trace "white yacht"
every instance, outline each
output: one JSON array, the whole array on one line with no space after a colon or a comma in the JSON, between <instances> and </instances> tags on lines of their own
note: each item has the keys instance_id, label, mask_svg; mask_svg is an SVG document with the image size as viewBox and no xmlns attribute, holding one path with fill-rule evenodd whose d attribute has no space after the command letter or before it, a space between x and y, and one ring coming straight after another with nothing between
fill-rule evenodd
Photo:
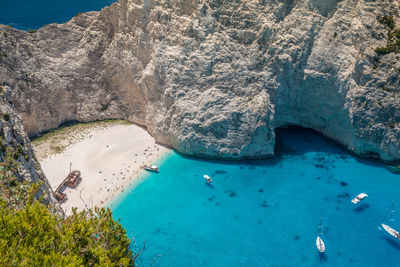
<instances>
[{"instance_id":1,"label":"white yacht","mask_svg":"<svg viewBox=\"0 0 400 267\"><path fill-rule=\"evenodd\" d=\"M322 239L318 236L317 235L316 244L317 248L320 253L324 253L325 251L325 245Z\"/></svg>"},{"instance_id":2,"label":"white yacht","mask_svg":"<svg viewBox=\"0 0 400 267\"><path fill-rule=\"evenodd\" d=\"M400 235L398 231L395 230L389 226L384 224L382 224L383 227L389 234L398 239L400 239Z\"/></svg>"},{"instance_id":3,"label":"white yacht","mask_svg":"<svg viewBox=\"0 0 400 267\"><path fill-rule=\"evenodd\" d=\"M318 231L316 241L316 246L318 250L320 253L324 253L325 251L325 245L323 241L320 237L321 236L318 236L323 234L322 229L323 228L322 223L322 218L320 218L320 225L318 227Z\"/></svg>"},{"instance_id":4,"label":"white yacht","mask_svg":"<svg viewBox=\"0 0 400 267\"><path fill-rule=\"evenodd\" d=\"M385 231L389 233L392 236L398 239L400 239L400 235L398 231L395 230L386 224L383 223L381 224ZM392 202L392 209L390 215L389 222L390 222L394 221L393 217L394 209L394 202Z\"/></svg>"},{"instance_id":5,"label":"white yacht","mask_svg":"<svg viewBox=\"0 0 400 267\"><path fill-rule=\"evenodd\" d=\"M144 165L144 169L145 169L149 171L158 173L159 172L159 168L157 166L151 165Z\"/></svg>"},{"instance_id":6,"label":"white yacht","mask_svg":"<svg viewBox=\"0 0 400 267\"><path fill-rule=\"evenodd\" d=\"M355 197L352 201L352 203L356 204L358 203L366 197L368 197L368 195L364 193L361 193Z\"/></svg>"}]
</instances>

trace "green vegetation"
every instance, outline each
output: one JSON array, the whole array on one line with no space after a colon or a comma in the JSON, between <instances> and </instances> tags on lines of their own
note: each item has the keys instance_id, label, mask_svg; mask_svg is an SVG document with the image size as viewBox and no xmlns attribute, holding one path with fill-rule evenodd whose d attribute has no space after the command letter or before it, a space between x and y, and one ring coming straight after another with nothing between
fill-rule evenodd
<instances>
[{"instance_id":1,"label":"green vegetation","mask_svg":"<svg viewBox=\"0 0 400 267\"><path fill-rule=\"evenodd\" d=\"M61 153L65 150L66 146L59 145L58 147L57 145L53 146L51 145L50 147L52 151L56 154L57 154Z\"/></svg>"},{"instance_id":2,"label":"green vegetation","mask_svg":"<svg viewBox=\"0 0 400 267\"><path fill-rule=\"evenodd\" d=\"M106 128L113 125L119 125L117 124L128 125L132 123L124 120L105 120L103 121L98 121L86 123L76 123L64 125L56 129L52 130L45 134L39 137L32 139L32 144L37 150L37 155L40 159L45 158L50 155L55 154L61 153L70 145L74 144L87 137L90 137L90 133L89 130L93 130Z\"/></svg>"},{"instance_id":3,"label":"green vegetation","mask_svg":"<svg viewBox=\"0 0 400 267\"><path fill-rule=\"evenodd\" d=\"M36 146L42 144L46 142L50 139L56 138L60 138L65 139L69 135L73 134L73 132L80 132L91 129L96 128L104 128L113 125L119 124L128 125L133 124L125 120L104 120L102 121L97 121L85 123L75 123L63 125L56 129L50 131L41 136L38 137L31 140L33 145Z\"/></svg>"},{"instance_id":4,"label":"green vegetation","mask_svg":"<svg viewBox=\"0 0 400 267\"><path fill-rule=\"evenodd\" d=\"M400 29L395 27L396 26L393 18L394 17L385 15L377 18L378 21L386 26L388 31L387 43L385 47L379 47L375 48L375 52L379 54L385 54L393 52L398 53L400 53Z\"/></svg>"},{"instance_id":5,"label":"green vegetation","mask_svg":"<svg viewBox=\"0 0 400 267\"><path fill-rule=\"evenodd\" d=\"M392 16L384 15L382 16L378 16L377 19L379 23L380 21L380 23L385 25L390 29L394 29L395 25L395 24L394 20Z\"/></svg>"},{"instance_id":6,"label":"green vegetation","mask_svg":"<svg viewBox=\"0 0 400 267\"><path fill-rule=\"evenodd\" d=\"M28 33L33 33L37 32L37 29L32 29L28 28L27 32L28 30Z\"/></svg>"},{"instance_id":7,"label":"green vegetation","mask_svg":"<svg viewBox=\"0 0 400 267\"><path fill-rule=\"evenodd\" d=\"M130 241L120 223L112 219L112 213L109 209L99 208L78 213L75 209L72 216L64 217L52 214L46 206L35 200L33 196L38 192L40 185L19 182L15 175L15 171L5 163L0 163L0 190L2 196L0 200L0 266L134 266L135 260L140 254L133 255L130 245Z\"/></svg>"}]
</instances>

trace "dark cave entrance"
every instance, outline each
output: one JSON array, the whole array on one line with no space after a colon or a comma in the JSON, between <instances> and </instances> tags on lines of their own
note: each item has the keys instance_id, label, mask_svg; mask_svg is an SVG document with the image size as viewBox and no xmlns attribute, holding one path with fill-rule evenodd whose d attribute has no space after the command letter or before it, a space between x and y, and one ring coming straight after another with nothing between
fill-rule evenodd
<instances>
[{"instance_id":1,"label":"dark cave entrance","mask_svg":"<svg viewBox=\"0 0 400 267\"><path fill-rule=\"evenodd\" d=\"M292 125L279 127L275 129L275 144L274 151L277 156L292 154L304 154L308 152L319 152L339 154L348 154L348 152L344 149L337 143L330 139L324 136L320 133L312 129Z\"/></svg>"}]
</instances>

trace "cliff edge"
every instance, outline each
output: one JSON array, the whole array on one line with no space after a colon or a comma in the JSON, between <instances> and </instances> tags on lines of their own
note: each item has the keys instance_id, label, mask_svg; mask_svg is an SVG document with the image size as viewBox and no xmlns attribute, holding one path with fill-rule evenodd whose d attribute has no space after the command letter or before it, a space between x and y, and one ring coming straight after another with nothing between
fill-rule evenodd
<instances>
[{"instance_id":1,"label":"cliff edge","mask_svg":"<svg viewBox=\"0 0 400 267\"><path fill-rule=\"evenodd\" d=\"M23 200L19 198L18 191L24 196L29 192L31 184L37 184L36 192L33 198L38 199L49 208L51 212L61 215L65 214L54 197L52 189L42 171L39 163L35 156L29 140L23 127L20 118L10 103L8 95L9 89L0 85L0 176L0 190L1 198L7 201L9 206L20 207L24 205Z\"/></svg>"}]
</instances>

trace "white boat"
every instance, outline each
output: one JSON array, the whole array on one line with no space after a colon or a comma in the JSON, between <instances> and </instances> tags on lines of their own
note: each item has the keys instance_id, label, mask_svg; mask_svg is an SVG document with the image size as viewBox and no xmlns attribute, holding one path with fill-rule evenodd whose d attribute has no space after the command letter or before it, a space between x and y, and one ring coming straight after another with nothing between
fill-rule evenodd
<instances>
[{"instance_id":1,"label":"white boat","mask_svg":"<svg viewBox=\"0 0 400 267\"><path fill-rule=\"evenodd\" d=\"M355 197L352 201L352 203L356 204L358 203L366 197L368 197L368 195L364 193L361 193Z\"/></svg>"},{"instance_id":2,"label":"white boat","mask_svg":"<svg viewBox=\"0 0 400 267\"><path fill-rule=\"evenodd\" d=\"M382 224L383 227L389 234L398 239L400 239L400 235L398 231L395 230L389 226L384 224Z\"/></svg>"},{"instance_id":3,"label":"white boat","mask_svg":"<svg viewBox=\"0 0 400 267\"><path fill-rule=\"evenodd\" d=\"M323 234L322 229L323 228L322 223L322 218L320 218L320 225L318 227L318 231L316 241L316 246L318 250L320 253L324 253L325 251L325 245L323 241L320 237L321 236L318 236Z\"/></svg>"},{"instance_id":4,"label":"white boat","mask_svg":"<svg viewBox=\"0 0 400 267\"><path fill-rule=\"evenodd\" d=\"M145 169L152 172L157 172L157 173L159 172L159 168L157 166L151 165L144 165L144 169Z\"/></svg>"},{"instance_id":5,"label":"white boat","mask_svg":"<svg viewBox=\"0 0 400 267\"><path fill-rule=\"evenodd\" d=\"M395 230L389 226L383 223L381 224L385 231L386 231L392 236L398 239L400 239L400 235L398 231ZM394 202L392 202L392 209L390 215L389 222L393 222L394 221L393 217L393 213L395 213L394 208Z\"/></svg>"},{"instance_id":6,"label":"white boat","mask_svg":"<svg viewBox=\"0 0 400 267\"><path fill-rule=\"evenodd\" d=\"M212 179L207 175L203 175L203 177L207 182L211 183L212 181Z\"/></svg>"},{"instance_id":7,"label":"white boat","mask_svg":"<svg viewBox=\"0 0 400 267\"><path fill-rule=\"evenodd\" d=\"M317 235L316 244L317 248L320 253L324 253L325 251L325 245L322 239L318 236Z\"/></svg>"}]
</instances>

